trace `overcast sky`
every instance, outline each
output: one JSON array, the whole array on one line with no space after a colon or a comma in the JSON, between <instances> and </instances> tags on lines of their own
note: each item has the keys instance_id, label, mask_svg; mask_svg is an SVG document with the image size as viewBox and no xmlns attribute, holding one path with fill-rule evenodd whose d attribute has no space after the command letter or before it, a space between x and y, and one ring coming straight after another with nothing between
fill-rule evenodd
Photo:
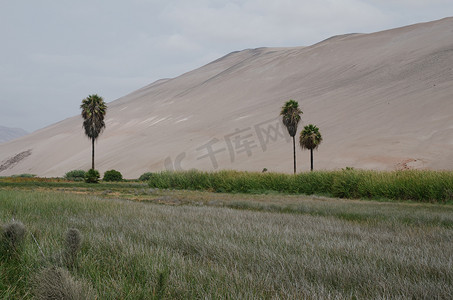
<instances>
[{"instance_id":1,"label":"overcast sky","mask_svg":"<svg viewBox=\"0 0 453 300\"><path fill-rule=\"evenodd\" d=\"M33 131L80 113L79 108L82 99L95 92L109 102L161 78L175 77L203 65L232 51L261 47L308 46L333 35L356 32L367 33L453 16L453 0L447 0L202 0L0 0L0 126L19 127Z\"/></svg>"}]
</instances>

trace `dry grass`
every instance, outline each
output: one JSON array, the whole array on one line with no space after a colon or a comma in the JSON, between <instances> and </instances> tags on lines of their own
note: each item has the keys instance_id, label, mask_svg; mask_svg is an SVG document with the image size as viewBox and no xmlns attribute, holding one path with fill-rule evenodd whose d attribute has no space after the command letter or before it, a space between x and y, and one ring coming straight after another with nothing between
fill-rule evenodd
<instances>
[{"instance_id":1,"label":"dry grass","mask_svg":"<svg viewBox=\"0 0 453 300\"><path fill-rule=\"evenodd\" d=\"M1 231L0 242L1 243L0 248L0 255L10 256L19 255L19 252L23 246L24 241L26 232L24 224L17 221L13 221L5 225L4 225Z\"/></svg>"},{"instance_id":2,"label":"dry grass","mask_svg":"<svg viewBox=\"0 0 453 300\"><path fill-rule=\"evenodd\" d=\"M70 273L65 269L53 267L48 267L39 271L34 277L32 283L32 288L35 300L81 300L96 299L97 296L91 286L87 282L74 279Z\"/></svg>"},{"instance_id":3,"label":"dry grass","mask_svg":"<svg viewBox=\"0 0 453 300\"><path fill-rule=\"evenodd\" d=\"M0 191L0 220L4 223L11 219L12 212L35 234L46 254L63 247L65 231L69 228L77 228L84 234L84 242L78 257L79 266L72 275L87 280L94 288L101 299L149 299L161 297L170 299L205 298L211 299L226 298L279 298L348 299L356 297L360 299L381 298L449 298L453 292L453 208L448 205L364 202L334 199L273 195L250 195L246 196L190 192L184 200L184 192L158 191L160 197L179 198L192 205L155 205L151 203L107 199L94 196L47 192ZM31 270L38 271L38 250L30 242L25 248ZM0 293L3 297L11 287L5 287Z\"/></svg>"}]
</instances>

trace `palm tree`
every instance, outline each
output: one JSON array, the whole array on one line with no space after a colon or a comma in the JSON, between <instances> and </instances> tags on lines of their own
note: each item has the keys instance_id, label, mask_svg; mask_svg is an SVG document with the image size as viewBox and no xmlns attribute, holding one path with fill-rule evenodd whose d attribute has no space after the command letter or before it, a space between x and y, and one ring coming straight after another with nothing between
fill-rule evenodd
<instances>
[{"instance_id":1,"label":"palm tree","mask_svg":"<svg viewBox=\"0 0 453 300\"><path fill-rule=\"evenodd\" d=\"M80 107L82 110L81 114L84 120L83 125L85 130L85 134L91 139L92 143L92 169L94 169L94 142L99 136L102 131L105 127L104 118L106 113L107 107L102 97L101 97L96 94L90 95L86 98L82 100L82 103Z\"/></svg>"},{"instance_id":2,"label":"palm tree","mask_svg":"<svg viewBox=\"0 0 453 300\"><path fill-rule=\"evenodd\" d=\"M318 127L312 124L308 124L310 125L305 126L303 130L300 135L300 139L299 142L302 149L309 149L311 153L311 171L313 171L313 149L317 149L319 145L322 141L322 137Z\"/></svg>"},{"instance_id":3,"label":"palm tree","mask_svg":"<svg viewBox=\"0 0 453 300\"><path fill-rule=\"evenodd\" d=\"M301 119L300 115L303 113L299 107L299 105L297 101L291 99L285 103L281 110L280 114L282 117L282 122L286 127L290 136L293 138L293 146L294 168L294 174L296 174L296 160L295 141L295 137L297 130L298 124Z\"/></svg>"}]
</instances>

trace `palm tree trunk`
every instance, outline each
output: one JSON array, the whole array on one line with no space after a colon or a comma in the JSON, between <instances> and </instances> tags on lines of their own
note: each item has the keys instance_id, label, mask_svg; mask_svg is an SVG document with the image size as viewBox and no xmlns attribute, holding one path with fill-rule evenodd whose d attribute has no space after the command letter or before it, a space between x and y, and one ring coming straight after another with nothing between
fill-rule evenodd
<instances>
[{"instance_id":1,"label":"palm tree trunk","mask_svg":"<svg viewBox=\"0 0 453 300\"><path fill-rule=\"evenodd\" d=\"M313 171L313 149L310 149L311 155L311 171Z\"/></svg>"},{"instance_id":2,"label":"palm tree trunk","mask_svg":"<svg viewBox=\"0 0 453 300\"><path fill-rule=\"evenodd\" d=\"M296 159L295 144L295 136L293 136L293 149L294 165L294 174L296 174Z\"/></svg>"},{"instance_id":3,"label":"palm tree trunk","mask_svg":"<svg viewBox=\"0 0 453 300\"><path fill-rule=\"evenodd\" d=\"M96 139L92 138L92 169L93 169L95 168L94 161L95 154L94 145L95 140Z\"/></svg>"}]
</instances>

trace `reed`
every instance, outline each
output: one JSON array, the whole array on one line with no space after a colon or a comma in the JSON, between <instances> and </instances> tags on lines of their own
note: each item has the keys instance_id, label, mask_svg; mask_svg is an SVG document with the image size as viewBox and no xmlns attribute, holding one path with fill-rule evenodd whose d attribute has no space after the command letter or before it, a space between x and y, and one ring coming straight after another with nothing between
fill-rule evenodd
<instances>
[{"instance_id":1,"label":"reed","mask_svg":"<svg viewBox=\"0 0 453 300\"><path fill-rule=\"evenodd\" d=\"M233 193L265 193L274 192L291 194L324 195L333 197L359 199L359 198L368 199L411 200L422 202L453 202L453 172L447 171L439 171L413 170L388 172L346 169L337 171L319 171L302 173L295 175L276 173L260 173L231 171L205 172L193 170L184 172L169 172L153 173L149 180L149 186L153 188L172 189L200 190Z\"/></svg>"}]
</instances>

